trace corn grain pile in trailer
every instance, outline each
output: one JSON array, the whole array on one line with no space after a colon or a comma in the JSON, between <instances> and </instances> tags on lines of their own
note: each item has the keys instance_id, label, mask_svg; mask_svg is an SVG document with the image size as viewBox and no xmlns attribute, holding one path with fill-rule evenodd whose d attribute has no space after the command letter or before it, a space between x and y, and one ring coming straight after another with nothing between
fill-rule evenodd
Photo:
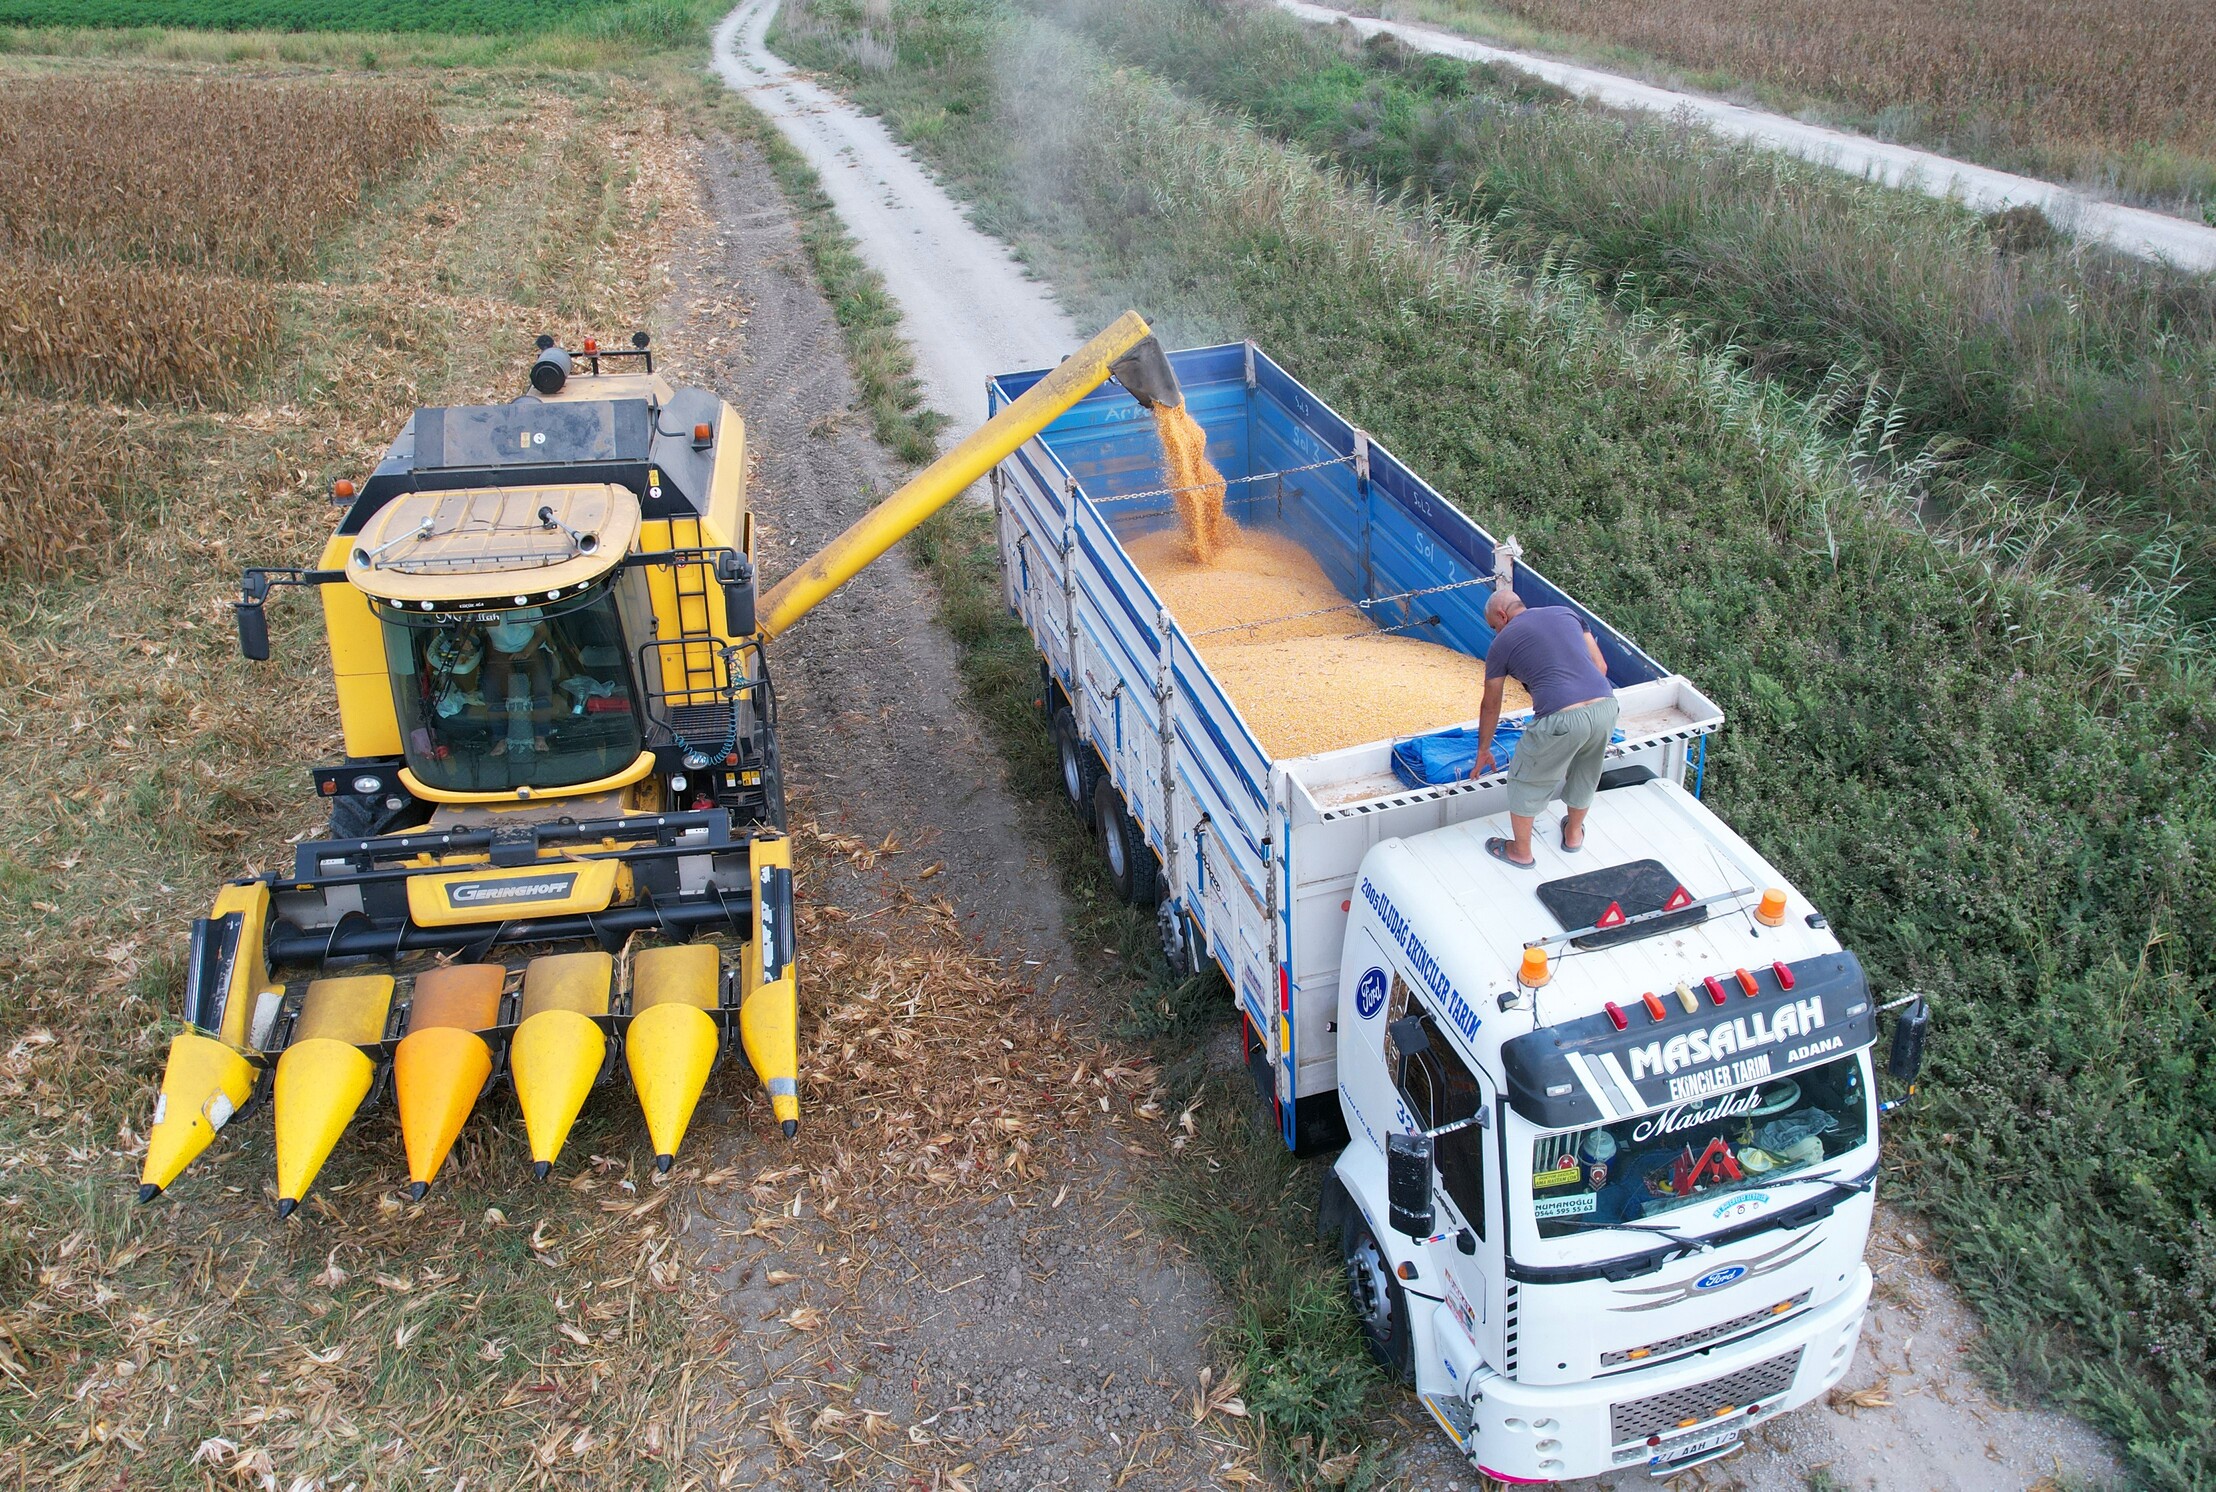
<instances>
[{"instance_id":1,"label":"corn grain pile in trailer","mask_svg":"<svg viewBox=\"0 0 2216 1492\"><path fill-rule=\"evenodd\" d=\"M768 643L1000 459L1112 375L1149 406L1178 396L1144 320L1129 312L757 600L744 421L712 391L674 386L658 372L643 332L625 349L539 347L526 392L509 404L419 408L366 481L333 485L346 510L317 567L248 569L236 613L245 656L268 658L267 599L280 586L319 594L346 747L344 764L312 770L330 831L296 847L291 872L246 876L223 887L190 932L182 1032L173 1041L153 1117L139 1198L158 1197L240 1112L265 1095L273 1107L279 1215L294 1211L365 1102L388 1090L397 1108L412 1192L423 1195L486 1089L503 1078L516 1094L538 1175L548 1174L592 1089L621 1069L629 1074L659 1169L668 1170L733 1029L787 1137L800 1122L792 878Z\"/></svg>"},{"instance_id":2,"label":"corn grain pile in trailer","mask_svg":"<svg viewBox=\"0 0 2216 1492\"><path fill-rule=\"evenodd\" d=\"M1849 1370L1873 1282L1863 1258L1877 1174L1876 996L1817 908L1699 799L1701 750L1724 720L1713 703L1527 564L1251 344L1177 352L1174 374L1224 484L1230 532L1207 565L1187 541L1175 465L1127 398L1105 389L1081 401L999 467L993 490L1007 600L1039 647L1042 691L1072 807L1093 823L1118 894L1156 912L1173 969L1220 968L1243 1027L1250 1068L1288 1147L1340 1147L1318 1211L1368 1344L1482 1475L1510 1482L1563 1482L1637 1466L1667 1477L1734 1453L1749 1428L1828 1393ZM1505 588L1531 607L1563 607L1593 635L1622 716L1581 846L1564 847L1550 802L1525 867L1489 855L1487 837L1509 834L1511 739L1549 726L1513 700L1492 744L1500 764L1473 776L1489 596ZM1928 1011L1906 1000L1887 1071L1911 1091ZM1007 373L990 384L990 408L1022 397L1044 374ZM1361 616L1379 623L1360 662L1336 652ZM1406 678L1387 681L1389 645L1408 659ZM1384 709L1385 683L1407 686L1398 715Z\"/></svg>"}]
</instances>

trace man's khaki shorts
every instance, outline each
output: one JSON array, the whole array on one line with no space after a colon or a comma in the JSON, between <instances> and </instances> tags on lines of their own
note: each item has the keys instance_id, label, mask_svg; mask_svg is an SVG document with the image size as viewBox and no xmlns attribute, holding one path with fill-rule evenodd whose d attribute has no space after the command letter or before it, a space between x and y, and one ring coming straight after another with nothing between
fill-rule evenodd
<instances>
[{"instance_id":1,"label":"man's khaki shorts","mask_svg":"<svg viewBox=\"0 0 2216 1492\"><path fill-rule=\"evenodd\" d=\"M1522 736L1511 762L1506 783L1511 814L1526 817L1537 817L1558 789L1568 809L1589 808L1596 794L1604 757L1621 709L1613 696L1533 719Z\"/></svg>"}]
</instances>

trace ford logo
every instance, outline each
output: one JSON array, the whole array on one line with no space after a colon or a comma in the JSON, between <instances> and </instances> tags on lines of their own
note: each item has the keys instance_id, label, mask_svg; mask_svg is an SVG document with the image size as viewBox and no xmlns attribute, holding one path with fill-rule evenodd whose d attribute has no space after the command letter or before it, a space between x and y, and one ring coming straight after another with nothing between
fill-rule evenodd
<instances>
[{"instance_id":1,"label":"ford logo","mask_svg":"<svg viewBox=\"0 0 2216 1492\"><path fill-rule=\"evenodd\" d=\"M1372 967L1362 975L1356 987L1355 1000L1358 1016L1365 1021L1374 1018L1383 1006L1386 996L1388 985L1387 975L1382 968Z\"/></svg>"},{"instance_id":2,"label":"ford logo","mask_svg":"<svg viewBox=\"0 0 2216 1492\"><path fill-rule=\"evenodd\" d=\"M1729 1285L1744 1277L1748 1272L1746 1266L1733 1264L1718 1268L1692 1281L1692 1289L1696 1291L1709 1291Z\"/></svg>"}]
</instances>

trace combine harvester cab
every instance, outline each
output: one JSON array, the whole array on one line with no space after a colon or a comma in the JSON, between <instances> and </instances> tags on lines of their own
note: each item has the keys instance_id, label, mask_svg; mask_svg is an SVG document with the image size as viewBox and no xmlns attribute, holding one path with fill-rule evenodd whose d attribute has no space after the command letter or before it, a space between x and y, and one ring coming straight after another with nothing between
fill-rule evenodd
<instances>
[{"instance_id":1,"label":"combine harvester cab","mask_svg":"<svg viewBox=\"0 0 2216 1492\"><path fill-rule=\"evenodd\" d=\"M1113 375L1149 401L1177 394L1142 318L1129 312L758 600L743 421L719 396L660 377L643 332L627 348L566 350L541 337L528 392L508 404L419 408L367 482L333 487L347 511L316 569L249 569L236 611L242 652L270 656L266 602L276 587L313 588L321 598L347 758L312 775L331 816L327 836L297 845L290 873L250 875L224 887L191 932L183 1012L155 1108L139 1197L150 1202L258 1095L272 1100L281 1216L293 1212L363 1104L390 1080L415 1197L428 1190L485 1088L504 1071L515 1090L538 1175L548 1174L594 1085L621 1068L631 1076L659 1169L667 1172L734 1028L786 1137L800 1122L792 876L767 643L1038 430Z\"/></svg>"}]
</instances>

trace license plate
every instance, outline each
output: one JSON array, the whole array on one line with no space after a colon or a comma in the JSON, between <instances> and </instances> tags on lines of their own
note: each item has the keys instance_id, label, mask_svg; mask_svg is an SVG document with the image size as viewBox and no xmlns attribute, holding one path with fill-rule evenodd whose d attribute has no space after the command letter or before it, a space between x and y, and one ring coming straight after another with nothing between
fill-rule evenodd
<instances>
[{"instance_id":1,"label":"license plate","mask_svg":"<svg viewBox=\"0 0 2216 1492\"><path fill-rule=\"evenodd\" d=\"M1674 1466L1684 1461L1736 1444L1741 1437L1741 1431L1737 1427L1664 1444L1649 1458L1650 1469Z\"/></svg>"}]
</instances>

